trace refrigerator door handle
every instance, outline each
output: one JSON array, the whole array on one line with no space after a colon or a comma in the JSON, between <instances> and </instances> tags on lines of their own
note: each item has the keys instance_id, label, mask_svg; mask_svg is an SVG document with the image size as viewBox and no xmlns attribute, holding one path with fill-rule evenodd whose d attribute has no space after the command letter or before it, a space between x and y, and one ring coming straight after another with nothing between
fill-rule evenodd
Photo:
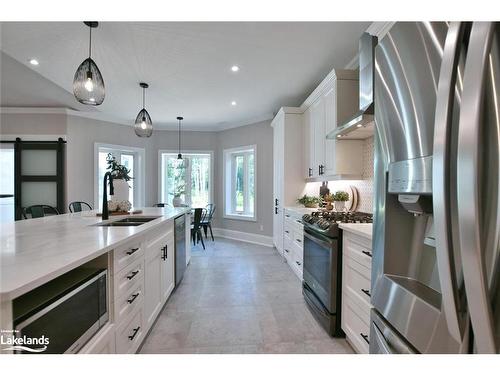
<instances>
[{"instance_id":1,"label":"refrigerator door handle","mask_svg":"<svg viewBox=\"0 0 500 375\"><path fill-rule=\"evenodd\" d=\"M458 207L460 247L463 263L464 281L467 294L468 307L474 332L476 346L479 353L496 353L495 330L488 285L486 268L483 257L483 250L481 240L479 192L479 141L487 71L490 61L490 51L495 30L495 24L490 22L475 22L472 28L464 76L464 85L459 124L458 149L457 193L460 204Z\"/></svg>"},{"instance_id":2,"label":"refrigerator door handle","mask_svg":"<svg viewBox=\"0 0 500 375\"><path fill-rule=\"evenodd\" d=\"M451 203L449 191L450 139L453 105L460 51L465 25L460 22L452 22L450 26L445 41L439 79L435 117L432 173L433 205L433 214L436 242L436 254L441 286L444 313L450 334L459 342L462 342L464 335L464 323L460 320L458 286L455 267L451 228L450 209Z\"/></svg>"},{"instance_id":3,"label":"refrigerator door handle","mask_svg":"<svg viewBox=\"0 0 500 375\"><path fill-rule=\"evenodd\" d=\"M388 345L384 336L380 329L378 328L376 324L372 322L373 327L373 331L375 334L376 338L376 342L377 342L384 353L382 354L396 354Z\"/></svg>"}]
</instances>

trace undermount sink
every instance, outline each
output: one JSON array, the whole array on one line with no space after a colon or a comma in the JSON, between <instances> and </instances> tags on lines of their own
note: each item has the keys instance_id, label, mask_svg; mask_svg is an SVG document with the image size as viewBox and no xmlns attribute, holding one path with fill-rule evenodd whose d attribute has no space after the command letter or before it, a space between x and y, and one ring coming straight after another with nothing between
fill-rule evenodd
<instances>
[{"instance_id":1,"label":"undermount sink","mask_svg":"<svg viewBox=\"0 0 500 375\"><path fill-rule=\"evenodd\" d=\"M152 217L129 217L122 219L110 222L94 224L96 225L94 226L114 227L118 227L137 226L144 224L153 220L157 219L159 216L156 216Z\"/></svg>"},{"instance_id":2,"label":"undermount sink","mask_svg":"<svg viewBox=\"0 0 500 375\"><path fill-rule=\"evenodd\" d=\"M135 217L128 217L114 222L127 223L131 223L129 222L136 223L145 223L156 219L160 217L161 216L147 217L142 217L139 216Z\"/></svg>"}]
</instances>

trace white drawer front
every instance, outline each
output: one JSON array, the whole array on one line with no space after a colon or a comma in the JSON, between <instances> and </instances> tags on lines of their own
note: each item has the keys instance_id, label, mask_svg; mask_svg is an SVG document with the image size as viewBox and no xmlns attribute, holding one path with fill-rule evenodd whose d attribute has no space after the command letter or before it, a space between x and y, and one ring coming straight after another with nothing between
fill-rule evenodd
<instances>
[{"instance_id":1,"label":"white drawer front","mask_svg":"<svg viewBox=\"0 0 500 375\"><path fill-rule=\"evenodd\" d=\"M343 246L344 254L349 257L355 260L361 264L371 270L372 256L371 258L372 253L371 248L368 248L361 245L355 240L353 240L354 236L347 236L344 239Z\"/></svg>"},{"instance_id":2,"label":"white drawer front","mask_svg":"<svg viewBox=\"0 0 500 375\"><path fill-rule=\"evenodd\" d=\"M115 301L119 299L126 293L137 285L144 282L144 257L136 261L125 268L115 275L114 280Z\"/></svg>"},{"instance_id":3,"label":"white drawer front","mask_svg":"<svg viewBox=\"0 0 500 375\"><path fill-rule=\"evenodd\" d=\"M118 327L116 334L116 347L117 353L122 354L126 354L135 353L144 335L143 326L142 309L139 309L135 315L127 322L125 322Z\"/></svg>"},{"instance_id":4,"label":"white drawer front","mask_svg":"<svg viewBox=\"0 0 500 375\"><path fill-rule=\"evenodd\" d=\"M369 304L357 294L356 294L349 288L345 288L342 298L344 299L343 302L360 317L365 324L369 326L370 322L370 311L372 306Z\"/></svg>"},{"instance_id":5,"label":"white drawer front","mask_svg":"<svg viewBox=\"0 0 500 375\"><path fill-rule=\"evenodd\" d=\"M345 301L343 312L344 316L342 318L344 322L343 326L346 334L351 342L359 353L368 354L369 352L369 333L370 335L369 325L364 322L353 310L351 307L352 305L349 300L348 296L344 295Z\"/></svg>"},{"instance_id":6,"label":"white drawer front","mask_svg":"<svg viewBox=\"0 0 500 375\"><path fill-rule=\"evenodd\" d=\"M294 270L300 280L302 280L303 272L303 260L301 256L300 256L295 252L294 251L293 267L291 268L295 268Z\"/></svg>"},{"instance_id":7,"label":"white drawer front","mask_svg":"<svg viewBox=\"0 0 500 375\"><path fill-rule=\"evenodd\" d=\"M303 247L295 241L294 241L291 246L294 257L301 261L303 260Z\"/></svg>"},{"instance_id":8,"label":"white drawer front","mask_svg":"<svg viewBox=\"0 0 500 375\"><path fill-rule=\"evenodd\" d=\"M359 264L347 257L343 257L344 265L343 269L345 273L344 281L345 285L343 286L351 290L351 292L357 295L362 299L370 306L370 302L371 286L370 279L365 277L360 271L364 273L368 273L366 267L364 271Z\"/></svg>"},{"instance_id":9,"label":"white drawer front","mask_svg":"<svg viewBox=\"0 0 500 375\"><path fill-rule=\"evenodd\" d=\"M293 233L293 240L296 245L301 248L303 248L303 239L304 235L303 234L303 230L294 230Z\"/></svg>"},{"instance_id":10,"label":"white drawer front","mask_svg":"<svg viewBox=\"0 0 500 375\"><path fill-rule=\"evenodd\" d=\"M144 255L144 251L141 242L134 242L133 244L116 248L113 253L113 259L114 275L120 271L127 266Z\"/></svg>"},{"instance_id":11,"label":"white drawer front","mask_svg":"<svg viewBox=\"0 0 500 375\"><path fill-rule=\"evenodd\" d=\"M293 248L292 250L291 246L287 247L285 245L284 250L284 256L288 264L292 264L294 257Z\"/></svg>"},{"instance_id":12,"label":"white drawer front","mask_svg":"<svg viewBox=\"0 0 500 375\"><path fill-rule=\"evenodd\" d=\"M164 224L157 228L148 232L147 243L146 241L146 246L149 246L154 242L158 240L158 238L166 235L169 236L173 236L174 230L174 225L173 220L169 222Z\"/></svg>"},{"instance_id":13,"label":"white drawer front","mask_svg":"<svg viewBox=\"0 0 500 375\"><path fill-rule=\"evenodd\" d=\"M285 225L288 225L292 230L296 230L299 231L303 230L303 226L302 221L300 217L295 217L285 212Z\"/></svg>"},{"instance_id":14,"label":"white drawer front","mask_svg":"<svg viewBox=\"0 0 500 375\"><path fill-rule=\"evenodd\" d=\"M115 304L115 322L119 323L127 319L127 317L135 311L139 306L143 306L144 294L144 284L141 279L128 293L123 293L120 297Z\"/></svg>"}]
</instances>

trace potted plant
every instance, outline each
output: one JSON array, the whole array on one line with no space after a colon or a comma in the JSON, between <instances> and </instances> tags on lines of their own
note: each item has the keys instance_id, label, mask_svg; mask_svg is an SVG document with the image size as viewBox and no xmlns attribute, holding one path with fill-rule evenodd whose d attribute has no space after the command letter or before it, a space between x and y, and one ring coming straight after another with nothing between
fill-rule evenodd
<instances>
[{"instance_id":1,"label":"potted plant","mask_svg":"<svg viewBox=\"0 0 500 375\"><path fill-rule=\"evenodd\" d=\"M304 196L298 199L297 198L297 202L303 205L308 208L316 208L319 202L320 202L320 198L313 196L308 196L305 194Z\"/></svg>"},{"instance_id":2,"label":"potted plant","mask_svg":"<svg viewBox=\"0 0 500 375\"><path fill-rule=\"evenodd\" d=\"M349 200L349 195L347 192L343 191L338 191L334 194L333 198L335 202L335 207L336 211L343 211L345 208L345 202Z\"/></svg>"},{"instance_id":3,"label":"potted plant","mask_svg":"<svg viewBox=\"0 0 500 375\"><path fill-rule=\"evenodd\" d=\"M334 202L334 195L333 195L329 193L323 197L323 201L326 203L325 208L325 209L329 211L333 210L333 207L332 202Z\"/></svg>"},{"instance_id":4,"label":"potted plant","mask_svg":"<svg viewBox=\"0 0 500 375\"><path fill-rule=\"evenodd\" d=\"M129 202L129 187L128 183L132 178L130 175L130 170L116 161L116 158L109 152L106 159L108 165L107 168L111 173L113 178L114 195L110 196L112 202L120 202L124 203L124 201Z\"/></svg>"},{"instance_id":5,"label":"potted plant","mask_svg":"<svg viewBox=\"0 0 500 375\"><path fill-rule=\"evenodd\" d=\"M182 182L178 182L178 183L176 186L174 194L174 197L172 201L172 205L175 207L179 207L183 205L184 203L181 197L181 195L183 195L185 191L184 185Z\"/></svg>"}]
</instances>

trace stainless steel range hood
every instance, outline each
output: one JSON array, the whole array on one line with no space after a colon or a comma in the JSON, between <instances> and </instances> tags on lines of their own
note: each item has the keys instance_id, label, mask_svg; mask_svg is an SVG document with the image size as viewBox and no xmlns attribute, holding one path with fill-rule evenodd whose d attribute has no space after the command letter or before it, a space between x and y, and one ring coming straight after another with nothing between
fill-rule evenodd
<instances>
[{"instance_id":1,"label":"stainless steel range hood","mask_svg":"<svg viewBox=\"0 0 500 375\"><path fill-rule=\"evenodd\" d=\"M378 41L377 37L364 32L360 39L359 44L359 111L355 114L347 121L339 126L327 135L327 139L364 139L373 136L374 128L374 108L373 95L374 73L375 47Z\"/></svg>"}]
</instances>

